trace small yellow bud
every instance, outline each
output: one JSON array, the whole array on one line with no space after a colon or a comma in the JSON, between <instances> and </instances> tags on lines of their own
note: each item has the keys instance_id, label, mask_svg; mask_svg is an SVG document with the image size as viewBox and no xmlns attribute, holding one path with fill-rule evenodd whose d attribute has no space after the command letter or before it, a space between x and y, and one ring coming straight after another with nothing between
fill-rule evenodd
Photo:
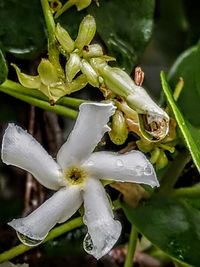
<instances>
[{"instance_id":1,"label":"small yellow bud","mask_svg":"<svg viewBox=\"0 0 200 267\"><path fill-rule=\"evenodd\" d=\"M96 30L96 25L94 17L90 15L87 15L82 21L79 27L79 30L78 35L75 41L75 47L79 49L80 50L82 50L84 46L88 46L94 37Z\"/></svg>"},{"instance_id":2,"label":"small yellow bud","mask_svg":"<svg viewBox=\"0 0 200 267\"><path fill-rule=\"evenodd\" d=\"M68 32L62 27L61 27L59 23L58 23L56 27L55 34L58 41L62 47L67 53L71 53L74 49L74 42L71 38Z\"/></svg>"},{"instance_id":3,"label":"small yellow bud","mask_svg":"<svg viewBox=\"0 0 200 267\"><path fill-rule=\"evenodd\" d=\"M123 114L121 111L117 110L113 116L112 119L111 130L109 133L110 138L113 143L117 145L121 145L124 144L128 136L128 130L127 128L125 119Z\"/></svg>"}]
</instances>

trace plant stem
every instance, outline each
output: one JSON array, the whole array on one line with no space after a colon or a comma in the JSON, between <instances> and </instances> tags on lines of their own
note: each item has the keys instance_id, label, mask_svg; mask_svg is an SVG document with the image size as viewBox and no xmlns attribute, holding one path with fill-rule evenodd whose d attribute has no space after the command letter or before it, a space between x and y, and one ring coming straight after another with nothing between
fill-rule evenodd
<instances>
[{"instance_id":1,"label":"plant stem","mask_svg":"<svg viewBox=\"0 0 200 267\"><path fill-rule=\"evenodd\" d=\"M48 98L42 93L36 89L33 89L27 88L18 83L14 82L10 80L6 80L1 86L0 84L0 91L2 87L3 88L8 88L8 89L17 93L18 93L36 98L48 102ZM70 106L68 107L78 108L82 103L87 102L87 100L74 98L70 97L62 97L55 103L64 106Z\"/></svg>"},{"instance_id":2,"label":"plant stem","mask_svg":"<svg viewBox=\"0 0 200 267\"><path fill-rule=\"evenodd\" d=\"M10 90L7 88L0 87L0 91L1 91L5 93L30 104L36 106L45 110L51 111L59 115L60 115L72 118L72 119L76 119L78 114L78 112L70 108L55 104L56 105L52 106L47 102L43 100L37 99L33 97L26 95L21 94Z\"/></svg>"},{"instance_id":3,"label":"plant stem","mask_svg":"<svg viewBox=\"0 0 200 267\"><path fill-rule=\"evenodd\" d=\"M48 38L49 44L54 43L55 39L55 33L54 35L55 29L55 24L54 20L49 4L47 0L41 0L41 4L43 11L44 16L47 28L48 34Z\"/></svg>"},{"instance_id":4,"label":"plant stem","mask_svg":"<svg viewBox=\"0 0 200 267\"><path fill-rule=\"evenodd\" d=\"M55 15L56 20L60 15L61 15L72 6L78 1L75 0L69 0L60 8L62 9L59 9Z\"/></svg>"},{"instance_id":5,"label":"plant stem","mask_svg":"<svg viewBox=\"0 0 200 267\"><path fill-rule=\"evenodd\" d=\"M188 150L184 150L184 151L179 152L178 156L176 157L169 167L165 173L163 179L162 177L159 193L168 193L173 190L173 188L175 184L180 176L185 166L191 159L190 152L189 154Z\"/></svg>"},{"instance_id":6,"label":"plant stem","mask_svg":"<svg viewBox=\"0 0 200 267\"><path fill-rule=\"evenodd\" d=\"M182 198L182 197L193 198L199 198L200 192L200 182L199 184L189 187L181 188L174 190L173 193L174 196Z\"/></svg>"},{"instance_id":7,"label":"plant stem","mask_svg":"<svg viewBox=\"0 0 200 267\"><path fill-rule=\"evenodd\" d=\"M78 217L78 218L73 219L60 226L57 227L50 231L48 235L42 244L59 236L70 231L79 227L83 225L82 217ZM14 258L19 255L23 254L25 252L34 248L35 247L30 247L23 244L21 244L19 245L14 247L9 250L4 252L0 254L0 263L10 260Z\"/></svg>"},{"instance_id":8,"label":"plant stem","mask_svg":"<svg viewBox=\"0 0 200 267\"><path fill-rule=\"evenodd\" d=\"M135 252L137 241L138 233L136 227L132 224L130 236L129 241L127 254L125 262L124 267L132 267L133 265L133 260Z\"/></svg>"}]
</instances>

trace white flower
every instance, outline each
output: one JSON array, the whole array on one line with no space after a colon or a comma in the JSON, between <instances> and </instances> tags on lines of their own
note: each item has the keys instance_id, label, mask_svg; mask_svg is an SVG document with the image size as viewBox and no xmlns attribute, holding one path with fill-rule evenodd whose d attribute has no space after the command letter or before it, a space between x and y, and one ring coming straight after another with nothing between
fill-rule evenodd
<instances>
[{"instance_id":1,"label":"white flower","mask_svg":"<svg viewBox=\"0 0 200 267\"><path fill-rule=\"evenodd\" d=\"M107 124L110 116L114 114L115 108L112 103L87 103L80 105L80 112L73 130L68 139L63 145L59 151L57 157L57 164L53 159L33 137L21 128L10 123L4 135L2 145L2 159L4 163L14 165L30 172L41 184L50 189L59 190L26 218L15 219L9 223L17 232L22 242L29 245L36 245L44 240L50 230L58 223L62 223L69 219L79 208L84 202L84 222L89 230L84 240L84 249L98 259L109 252L120 236L121 230L121 225L119 221L115 220L104 188L99 180L104 178L112 180L142 183L152 186L159 186L153 167L142 153L138 151L132 151L125 154L119 154L111 152L93 152L96 146L101 139L105 132L110 130Z\"/></svg>"}]
</instances>

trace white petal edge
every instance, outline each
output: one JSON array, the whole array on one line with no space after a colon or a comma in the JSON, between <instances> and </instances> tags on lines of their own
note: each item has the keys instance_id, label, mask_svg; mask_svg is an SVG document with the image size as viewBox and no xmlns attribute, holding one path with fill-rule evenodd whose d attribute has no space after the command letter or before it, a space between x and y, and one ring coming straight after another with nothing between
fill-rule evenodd
<instances>
[{"instance_id":1,"label":"white petal edge","mask_svg":"<svg viewBox=\"0 0 200 267\"><path fill-rule=\"evenodd\" d=\"M1 153L2 161L8 165L11 165L19 167L31 173L41 184L50 189L57 190L62 186L67 185L63 177L61 172L60 167L53 159L35 139L28 133L20 127L13 124L9 124L7 128L3 137Z\"/></svg>"},{"instance_id":2,"label":"white petal edge","mask_svg":"<svg viewBox=\"0 0 200 267\"><path fill-rule=\"evenodd\" d=\"M73 130L67 140L60 149L57 156L57 160L61 167L65 169L72 164L76 164L82 162L88 158L93 151L96 146L101 139L105 132L109 131L110 129L107 124L111 115L113 115L116 108L111 102L109 103L83 103L80 107L80 111Z\"/></svg>"},{"instance_id":3,"label":"white petal edge","mask_svg":"<svg viewBox=\"0 0 200 267\"><path fill-rule=\"evenodd\" d=\"M86 252L92 255L97 259L98 259L107 254L112 248L117 241L121 233L121 226L120 221L114 220L112 211L104 188L99 180L92 178L88 178L85 185L83 196L85 212L84 217L84 222L87 226L88 230L88 234L85 236L84 243L84 248Z\"/></svg>"},{"instance_id":4,"label":"white petal edge","mask_svg":"<svg viewBox=\"0 0 200 267\"><path fill-rule=\"evenodd\" d=\"M65 221L69 218L75 213L82 203L82 198L80 192L80 187L76 186L71 186L68 188L63 188L58 191L51 197L47 200L38 208L26 217L24 218L15 219L8 223L12 227L19 233L26 237L24 240L20 239L25 245L33 246L38 244L42 242L47 235L50 230L58 223ZM27 240L31 239L31 243L28 244ZM32 242L35 241L35 243Z\"/></svg>"},{"instance_id":5,"label":"white petal edge","mask_svg":"<svg viewBox=\"0 0 200 267\"><path fill-rule=\"evenodd\" d=\"M83 165L88 171L92 175L101 179L105 179L118 181L125 182L131 182L150 185L152 187L159 186L159 183L157 179L156 174L152 165L142 152L133 150L133 151L122 154L111 152L97 152L93 153Z\"/></svg>"}]
</instances>

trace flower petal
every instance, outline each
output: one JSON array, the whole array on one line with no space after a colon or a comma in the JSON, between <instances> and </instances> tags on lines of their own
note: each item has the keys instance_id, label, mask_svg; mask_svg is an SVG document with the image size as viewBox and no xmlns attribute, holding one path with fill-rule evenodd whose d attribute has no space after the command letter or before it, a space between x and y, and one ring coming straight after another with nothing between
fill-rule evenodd
<instances>
[{"instance_id":1,"label":"flower petal","mask_svg":"<svg viewBox=\"0 0 200 267\"><path fill-rule=\"evenodd\" d=\"M125 182L132 182L150 185L152 187L160 185L158 181L153 167L151 163L147 159L144 154L139 151L132 151L125 154L121 154L110 152L97 152L92 154L86 162L84 162L83 167L87 168L90 174L95 176L101 179L107 179Z\"/></svg>"},{"instance_id":2,"label":"flower petal","mask_svg":"<svg viewBox=\"0 0 200 267\"><path fill-rule=\"evenodd\" d=\"M63 145L59 151L57 156L57 160L60 165L64 169L71 164L76 164L87 159L103 136L105 132L109 131L111 129L107 125L110 116L114 114L115 109L114 105L110 102L111 103L85 103L80 106L80 111L75 125L73 130L68 138L67 142Z\"/></svg>"},{"instance_id":3,"label":"flower petal","mask_svg":"<svg viewBox=\"0 0 200 267\"><path fill-rule=\"evenodd\" d=\"M121 225L119 221L113 219L113 214L105 191L100 181L92 178L88 178L85 187L83 195L85 212L84 218L84 222L87 226L88 230L88 234L86 236L84 240L84 248L89 254L93 255L97 260L109 252L117 241L121 233Z\"/></svg>"},{"instance_id":4,"label":"flower petal","mask_svg":"<svg viewBox=\"0 0 200 267\"><path fill-rule=\"evenodd\" d=\"M66 185L65 181L60 170L60 167L36 140L29 134L20 127L10 123L5 132L2 143L2 152L1 150L2 161L8 165L13 165L21 168L31 173L41 184L50 189L56 190L60 188L61 186Z\"/></svg>"},{"instance_id":5,"label":"flower petal","mask_svg":"<svg viewBox=\"0 0 200 267\"><path fill-rule=\"evenodd\" d=\"M33 212L25 218L15 219L7 224L11 226L16 230L21 241L25 244L31 246L37 245L42 242L50 230L54 227L56 223L65 221L73 215L77 210L80 206L82 202L80 191L80 187L76 186L71 186L67 188L63 188L58 191L50 198L46 201L38 208Z\"/></svg>"}]
</instances>

